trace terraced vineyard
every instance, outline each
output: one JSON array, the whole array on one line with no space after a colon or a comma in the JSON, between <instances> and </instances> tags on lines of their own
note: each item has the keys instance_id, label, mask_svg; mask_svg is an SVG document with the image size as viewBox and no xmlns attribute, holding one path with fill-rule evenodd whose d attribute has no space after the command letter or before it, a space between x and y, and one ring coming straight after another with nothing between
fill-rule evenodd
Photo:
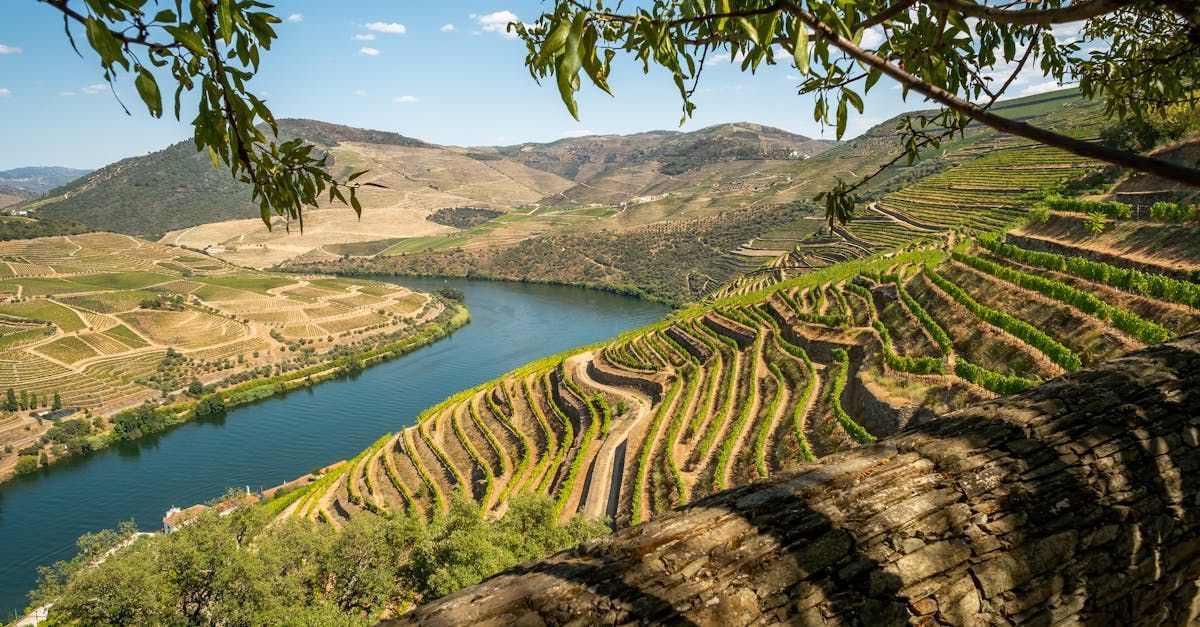
<instances>
[{"instance_id":1,"label":"terraced vineyard","mask_svg":"<svg viewBox=\"0 0 1200 627\"><path fill-rule=\"evenodd\" d=\"M960 150L948 152L946 158L957 163L954 167L921 179L903 189L886 194L880 200L863 205L848 226L837 225L824 233L799 242L787 252L765 263L742 259L742 265L751 265L747 274L713 291L712 298L748 293L789 277L885 250L944 239L950 230L966 234L991 232L1015 225L1032 205L1035 194L1097 169L1096 163L1059 150L998 138L988 143L970 143Z\"/></svg>"},{"instance_id":2,"label":"terraced vineyard","mask_svg":"<svg viewBox=\"0 0 1200 627\"><path fill-rule=\"evenodd\" d=\"M464 491L492 513L502 512L513 495L530 492L551 496L564 519L578 513L628 526L723 488L761 478L824 455L856 447L947 410L1016 390L1200 327L1200 313L1189 299L1195 285L1158 275L1144 283L1171 287L1169 298L1097 279L1097 267L1068 264L1055 255L1029 250L992 236L966 240L953 247L927 246L904 252L888 252L816 270L761 290L685 310L663 322L609 342L531 364L500 379L456 395L420 415L415 426L381 439L358 457L327 472L284 516L308 516L336 526L362 512L415 511L429 516L447 510L454 492Z\"/></svg>"},{"instance_id":3,"label":"terraced vineyard","mask_svg":"<svg viewBox=\"0 0 1200 627\"><path fill-rule=\"evenodd\" d=\"M446 308L438 299L391 284L246 271L206 255L107 232L0 242L0 394L11 388L18 400L8 411L19 411L10 444L28 444L47 428L29 414L58 404L108 414L127 407L176 396L194 380L218 388L309 367L347 346L368 350L376 338L411 332L438 317ZM0 461L0 475L15 457L7 454Z\"/></svg>"}]
</instances>

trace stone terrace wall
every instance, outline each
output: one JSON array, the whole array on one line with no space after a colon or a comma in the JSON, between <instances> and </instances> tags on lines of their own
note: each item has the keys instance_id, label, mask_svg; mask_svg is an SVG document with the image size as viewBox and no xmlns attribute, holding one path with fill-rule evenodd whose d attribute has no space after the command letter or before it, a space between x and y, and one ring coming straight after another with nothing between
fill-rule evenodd
<instances>
[{"instance_id":1,"label":"stone terrace wall","mask_svg":"<svg viewBox=\"0 0 1200 627\"><path fill-rule=\"evenodd\" d=\"M679 624L795 623L800 624L1049 624L1067 622L1128 625L1195 624L1200 613L1196 582L1200 577L1200 333L1011 396L955 412L877 444L827 458L796 473L730 490L570 551L516 567L481 584L416 609L393 623L422 625L665 622Z\"/></svg>"}]
</instances>

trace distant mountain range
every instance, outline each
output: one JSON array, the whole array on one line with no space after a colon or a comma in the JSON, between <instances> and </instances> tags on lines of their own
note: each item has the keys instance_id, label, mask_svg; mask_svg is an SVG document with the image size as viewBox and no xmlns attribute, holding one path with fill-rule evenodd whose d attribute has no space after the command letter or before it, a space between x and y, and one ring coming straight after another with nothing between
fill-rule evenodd
<instances>
[{"instance_id":1,"label":"distant mountain range","mask_svg":"<svg viewBox=\"0 0 1200 627\"><path fill-rule=\"evenodd\" d=\"M46 192L66 184L92 171L91 170L49 166L51 167L23 167L0 172L0 207L37 197Z\"/></svg>"},{"instance_id":2,"label":"distant mountain range","mask_svg":"<svg viewBox=\"0 0 1200 627\"><path fill-rule=\"evenodd\" d=\"M459 204L483 205L508 210L527 203L614 204L680 187L674 177L717 164L751 160L798 161L817 155L836 144L751 123L724 124L686 133L658 131L628 135L593 136L498 147L444 147L384 131L367 130L310 120L288 119L279 121L281 136L299 136L330 151L339 174L362 167L381 173L389 190L376 194L370 206L408 205L422 217L439 208ZM246 186L230 180L226 171L213 168L206 154L198 153L189 139L148 155L121 160L54 190L49 198L29 203L39 216L54 219L71 219L140 236L152 236L207 223L257 217ZM720 183L726 178L717 172L706 175L706 183ZM472 189L474 183L486 183L486 188Z\"/></svg>"}]
</instances>

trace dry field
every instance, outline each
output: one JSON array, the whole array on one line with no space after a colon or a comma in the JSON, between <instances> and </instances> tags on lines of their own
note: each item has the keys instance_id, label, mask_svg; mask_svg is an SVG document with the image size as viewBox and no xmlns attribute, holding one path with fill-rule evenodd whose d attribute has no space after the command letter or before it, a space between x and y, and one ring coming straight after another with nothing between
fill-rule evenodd
<instances>
[{"instance_id":1,"label":"dry field","mask_svg":"<svg viewBox=\"0 0 1200 627\"><path fill-rule=\"evenodd\" d=\"M9 388L35 396L39 409L57 391L65 404L107 413L173 392L195 377L207 382L296 357L305 348L320 353L350 340L412 326L438 306L433 298L391 284L248 271L195 252L108 233L0 242L0 293L7 295L0 308L0 393Z\"/></svg>"},{"instance_id":2,"label":"dry field","mask_svg":"<svg viewBox=\"0 0 1200 627\"><path fill-rule=\"evenodd\" d=\"M370 173L359 180L384 185L387 189L365 188L360 197L366 209L360 219L350 208L337 204L306 212L303 235L296 224L289 226L279 219L269 231L259 219L233 220L207 224L168 233L160 242L200 249L216 246L225 248L215 256L240 265L259 268L269 267L328 245L394 238L410 238L452 233L457 230L425 220L426 216L439 208L466 205L511 209L570 187L570 181L517 164L474 160L456 151L439 147L422 148L346 142L331 150L338 168L345 172L367 169Z\"/></svg>"}]
</instances>

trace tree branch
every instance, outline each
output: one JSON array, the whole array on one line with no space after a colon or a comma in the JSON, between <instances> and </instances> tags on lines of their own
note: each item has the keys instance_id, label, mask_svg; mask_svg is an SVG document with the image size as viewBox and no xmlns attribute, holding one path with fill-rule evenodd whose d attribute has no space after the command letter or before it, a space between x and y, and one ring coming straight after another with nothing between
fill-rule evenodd
<instances>
[{"instance_id":1,"label":"tree branch","mask_svg":"<svg viewBox=\"0 0 1200 627\"><path fill-rule=\"evenodd\" d=\"M845 53L865 65L879 70L903 86L947 107L995 129L1082 156L1110 163L1192 186L1200 186L1200 169L1183 166L1157 158L1119 150L1074 138L997 115L944 89L926 82L845 38L812 14L789 0L784 3L787 11Z\"/></svg>"},{"instance_id":2,"label":"tree branch","mask_svg":"<svg viewBox=\"0 0 1200 627\"><path fill-rule=\"evenodd\" d=\"M1020 25L1038 25L1057 24L1084 20L1106 14L1131 4L1131 0L1086 0L1074 3L1070 6L1053 9L1029 9L1009 10L975 3L970 0L919 0L926 5L940 9L957 11L965 16L1001 23Z\"/></svg>"}]
</instances>

